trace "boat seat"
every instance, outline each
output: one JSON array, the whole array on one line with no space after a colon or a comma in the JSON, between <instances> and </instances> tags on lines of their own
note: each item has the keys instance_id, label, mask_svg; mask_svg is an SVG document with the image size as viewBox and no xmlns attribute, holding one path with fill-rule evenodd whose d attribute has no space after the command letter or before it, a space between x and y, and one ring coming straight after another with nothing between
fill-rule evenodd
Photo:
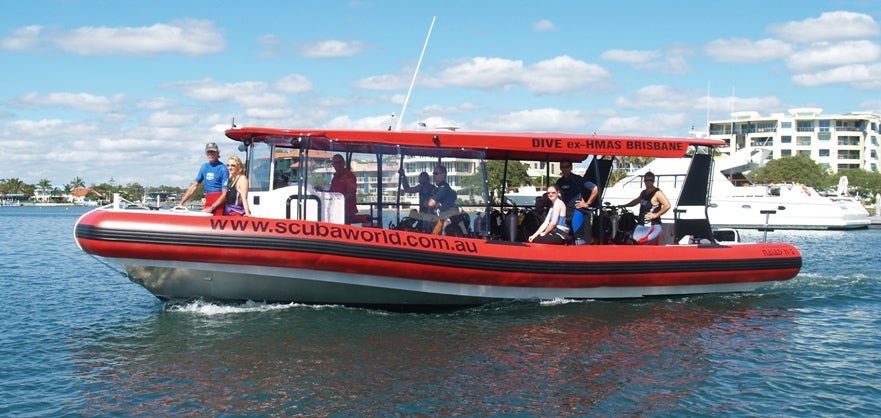
<instances>
[{"instance_id":1,"label":"boat seat","mask_svg":"<svg viewBox=\"0 0 881 418\"><path fill-rule=\"evenodd\" d=\"M707 239L715 242L715 240L709 220L701 218L702 219L685 219L677 218L674 222L674 226L675 236L674 243L678 243L684 236L692 236L694 242L698 239Z\"/></svg>"}]
</instances>

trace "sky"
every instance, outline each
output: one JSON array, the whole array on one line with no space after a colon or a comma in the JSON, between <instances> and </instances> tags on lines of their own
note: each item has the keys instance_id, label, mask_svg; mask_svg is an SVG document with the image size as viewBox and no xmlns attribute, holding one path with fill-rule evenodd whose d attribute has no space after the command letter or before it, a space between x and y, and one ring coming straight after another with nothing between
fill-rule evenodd
<instances>
[{"instance_id":1,"label":"sky","mask_svg":"<svg viewBox=\"0 0 881 418\"><path fill-rule=\"evenodd\" d=\"M234 118L236 125L297 129L386 129L400 120L404 130L448 126L471 131L525 131L685 137L693 130L705 130L708 120L727 119L732 111L752 110L767 115L801 107L820 107L825 115L867 111L881 114L881 0L695 2L691 1L571 1L471 0L247 1L202 0L172 1L4 0L0 23L0 179L14 177L33 184L44 178L60 187L79 176L88 184L102 183L185 186L192 182L204 157L205 142L218 142L223 159L238 154L237 143L224 137ZM437 18L405 112L402 108L432 19Z\"/></svg>"}]
</instances>

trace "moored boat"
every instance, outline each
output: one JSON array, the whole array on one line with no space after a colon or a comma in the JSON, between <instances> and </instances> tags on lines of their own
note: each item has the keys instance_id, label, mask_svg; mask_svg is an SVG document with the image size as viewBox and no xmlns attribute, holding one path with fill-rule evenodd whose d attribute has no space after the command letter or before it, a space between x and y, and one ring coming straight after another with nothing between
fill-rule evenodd
<instances>
[{"instance_id":1,"label":"moored boat","mask_svg":"<svg viewBox=\"0 0 881 418\"><path fill-rule=\"evenodd\" d=\"M713 226L746 229L763 229L818 230L850 230L867 228L870 222L867 212L857 200L843 196L834 198L824 196L812 187L794 183L783 183L737 186L724 175L722 169L715 169L711 178L711 194L707 212ZM644 167L635 171L608 189L604 198L613 204L629 201L640 190L643 175L650 171L656 175L658 187L666 192L675 206L675 198L680 195L684 179L688 173L689 160L662 158L653 161Z\"/></svg>"},{"instance_id":2,"label":"moored boat","mask_svg":"<svg viewBox=\"0 0 881 418\"><path fill-rule=\"evenodd\" d=\"M105 206L86 214L76 223L75 238L82 250L124 266L130 278L161 299L202 298L226 300L255 300L413 308L472 305L503 299L616 298L747 291L796 276L802 263L799 250L787 243L716 243L706 213L707 186L712 163L710 150L723 142L706 139L645 138L557 134L295 130L259 128L232 128L226 136L245 145L252 188L248 195L252 218L207 216L197 213L165 211L128 211ZM690 146L706 151L693 156L684 194L678 201L676 220L664 226L672 236L662 245L615 245L615 223L599 215L594 245L551 245L522 242L524 223L502 226L493 222L504 217L504 199L491 198L485 163L494 160L590 161L587 177L603 188L612 166L611 156L685 157ZM453 187L460 194L456 212L400 215L401 186L394 176L405 155L431 157L426 169L439 164L451 172L474 171ZM344 156L349 167L358 166L358 214L345 221L342 194L316 191L315 185L325 182L322 158L332 152ZM485 232L471 227L470 219L478 212L491 221ZM433 228L408 227L412 218Z\"/></svg>"}]
</instances>

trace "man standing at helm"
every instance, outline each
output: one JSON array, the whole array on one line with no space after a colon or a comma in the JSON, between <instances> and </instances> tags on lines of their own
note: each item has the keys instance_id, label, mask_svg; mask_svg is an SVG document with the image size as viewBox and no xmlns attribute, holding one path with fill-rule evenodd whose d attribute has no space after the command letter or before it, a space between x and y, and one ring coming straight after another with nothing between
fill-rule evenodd
<instances>
[{"instance_id":1,"label":"man standing at helm","mask_svg":"<svg viewBox=\"0 0 881 418\"><path fill-rule=\"evenodd\" d=\"M202 211L212 213L217 216L223 215L225 204L229 174L226 165L220 161L220 155L218 145L213 142L206 143L205 152L208 161L202 165L194 181L189 187L180 202L181 206L192 196L199 184L204 182L205 203Z\"/></svg>"}]
</instances>

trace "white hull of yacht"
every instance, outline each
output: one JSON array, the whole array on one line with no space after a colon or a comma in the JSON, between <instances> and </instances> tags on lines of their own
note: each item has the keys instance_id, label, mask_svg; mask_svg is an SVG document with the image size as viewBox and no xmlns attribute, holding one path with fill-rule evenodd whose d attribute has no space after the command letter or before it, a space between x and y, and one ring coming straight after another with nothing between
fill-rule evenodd
<instances>
[{"instance_id":1,"label":"white hull of yacht","mask_svg":"<svg viewBox=\"0 0 881 418\"><path fill-rule=\"evenodd\" d=\"M821 195L812 188L794 184L784 184L765 186L735 187L721 172L716 171L713 176L708 217L712 225L719 227L750 229L762 228L766 225L774 229L819 230L847 230L868 228L870 221L868 213L857 200L849 199L834 200ZM640 176L650 170L656 175L657 185L665 194L675 208L688 165L686 160L657 159L650 164L618 182L615 186L608 188L602 199L614 205L623 204L638 196L643 187ZM664 215L664 222L673 223L673 210ZM768 217L761 211L777 211Z\"/></svg>"}]
</instances>

